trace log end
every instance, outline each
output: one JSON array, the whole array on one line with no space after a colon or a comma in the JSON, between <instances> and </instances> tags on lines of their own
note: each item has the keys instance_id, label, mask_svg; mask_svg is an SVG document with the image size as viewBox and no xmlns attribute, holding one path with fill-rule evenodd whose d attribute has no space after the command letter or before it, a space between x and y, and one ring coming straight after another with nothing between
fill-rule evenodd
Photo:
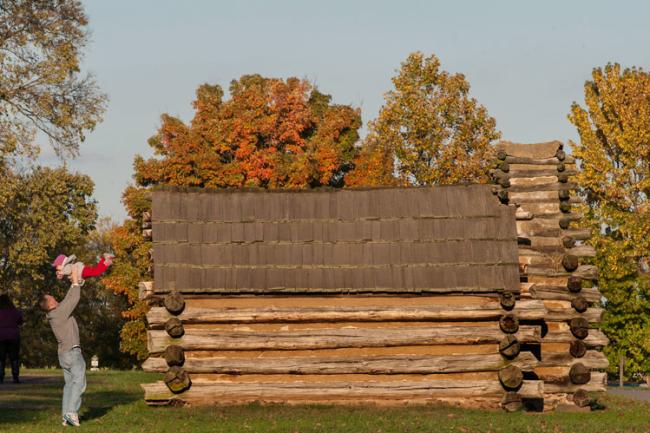
<instances>
[{"instance_id":1,"label":"log end","mask_svg":"<svg viewBox=\"0 0 650 433\"><path fill-rule=\"evenodd\" d=\"M164 354L164 358L168 366L172 367L177 366L179 367L183 365L185 361L184 351L182 347L177 345L169 345L165 350Z\"/></svg>"},{"instance_id":2,"label":"log end","mask_svg":"<svg viewBox=\"0 0 650 433\"><path fill-rule=\"evenodd\" d=\"M174 317L167 320L164 326L167 333L173 338L181 338L184 334L184 328L181 320L176 317Z\"/></svg>"},{"instance_id":3,"label":"log end","mask_svg":"<svg viewBox=\"0 0 650 433\"><path fill-rule=\"evenodd\" d=\"M581 313L585 312L588 308L589 304L586 299L582 296L576 296L571 302L572 307L578 312Z\"/></svg>"},{"instance_id":4,"label":"log end","mask_svg":"<svg viewBox=\"0 0 650 433\"><path fill-rule=\"evenodd\" d=\"M580 340L574 340L570 342L570 347L569 351L571 355L575 358L581 358L586 354L587 348L584 342Z\"/></svg>"},{"instance_id":5,"label":"log end","mask_svg":"<svg viewBox=\"0 0 650 433\"><path fill-rule=\"evenodd\" d=\"M188 373L179 366L172 366L166 373L163 379L168 388L172 393L176 394L181 393L185 391L191 387L191 381Z\"/></svg>"},{"instance_id":6,"label":"log end","mask_svg":"<svg viewBox=\"0 0 650 433\"><path fill-rule=\"evenodd\" d=\"M569 377L572 383L581 385L588 383L591 379L591 371L585 366L581 363L576 363L571 366L569 373Z\"/></svg>"},{"instance_id":7,"label":"log end","mask_svg":"<svg viewBox=\"0 0 650 433\"><path fill-rule=\"evenodd\" d=\"M515 335L509 334L502 339L499 344L499 351L502 355L508 359L513 359L515 358L520 354L521 346Z\"/></svg>"},{"instance_id":8,"label":"log end","mask_svg":"<svg viewBox=\"0 0 650 433\"><path fill-rule=\"evenodd\" d=\"M565 270L569 272L573 272L574 271L578 268L579 264L579 259L577 256L568 254L564 256L562 260L562 264Z\"/></svg>"},{"instance_id":9,"label":"log end","mask_svg":"<svg viewBox=\"0 0 650 433\"><path fill-rule=\"evenodd\" d=\"M505 393L505 394L501 401L501 407L507 412L514 412L519 411L523 408L523 404L521 396L517 393L513 391L510 391Z\"/></svg>"},{"instance_id":10,"label":"log end","mask_svg":"<svg viewBox=\"0 0 650 433\"><path fill-rule=\"evenodd\" d=\"M164 301L164 305L167 310L172 314L176 315L180 314L183 310L185 306L185 302L183 297L179 292L174 292L165 296Z\"/></svg>"},{"instance_id":11,"label":"log end","mask_svg":"<svg viewBox=\"0 0 650 433\"><path fill-rule=\"evenodd\" d=\"M572 333L576 338L583 339L587 337L589 332L589 325L587 319L582 317L578 317L570 320L569 324Z\"/></svg>"},{"instance_id":12,"label":"log end","mask_svg":"<svg viewBox=\"0 0 650 433\"><path fill-rule=\"evenodd\" d=\"M498 374L500 382L505 389L514 391L520 388L523 382L523 373L519 367L512 365L510 365L500 370Z\"/></svg>"},{"instance_id":13,"label":"log end","mask_svg":"<svg viewBox=\"0 0 650 433\"><path fill-rule=\"evenodd\" d=\"M501 317L499 322L500 328L503 332L509 334L513 334L517 332L519 328L519 321L513 314L508 314Z\"/></svg>"}]
</instances>

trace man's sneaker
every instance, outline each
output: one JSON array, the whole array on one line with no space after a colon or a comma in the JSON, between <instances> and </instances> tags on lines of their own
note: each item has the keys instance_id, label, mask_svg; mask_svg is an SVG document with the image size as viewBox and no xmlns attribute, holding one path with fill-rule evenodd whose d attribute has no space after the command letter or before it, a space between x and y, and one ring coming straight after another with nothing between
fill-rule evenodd
<instances>
[{"instance_id":1,"label":"man's sneaker","mask_svg":"<svg viewBox=\"0 0 650 433\"><path fill-rule=\"evenodd\" d=\"M63 419L67 424L78 427L80 425L78 417L79 416L75 413L67 413L63 415Z\"/></svg>"}]
</instances>

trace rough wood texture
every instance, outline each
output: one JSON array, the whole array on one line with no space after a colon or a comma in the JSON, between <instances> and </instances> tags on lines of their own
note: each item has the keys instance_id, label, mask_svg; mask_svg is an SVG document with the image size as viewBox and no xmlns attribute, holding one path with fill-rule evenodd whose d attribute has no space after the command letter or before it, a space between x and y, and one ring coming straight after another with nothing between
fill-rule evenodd
<instances>
[{"instance_id":1,"label":"rough wood texture","mask_svg":"<svg viewBox=\"0 0 650 433\"><path fill-rule=\"evenodd\" d=\"M179 317L185 324L204 323L311 322L363 321L367 322L398 321L472 321L498 320L503 314L502 306L497 300L483 305L441 305L414 307L397 307L379 306L302 308L298 306L281 308L215 308L187 307ZM521 320L542 320L546 312L543 302L535 300L518 301L511 313ZM154 307L147 314L148 323L152 329L159 327L173 316L163 308Z\"/></svg>"},{"instance_id":2,"label":"rough wood texture","mask_svg":"<svg viewBox=\"0 0 650 433\"><path fill-rule=\"evenodd\" d=\"M560 161L557 157L543 158L519 157L509 156L504 160L512 165L513 164L522 164L540 166L556 166L563 163L570 164L574 162L573 157L567 157L564 161Z\"/></svg>"},{"instance_id":3,"label":"rough wood texture","mask_svg":"<svg viewBox=\"0 0 650 433\"><path fill-rule=\"evenodd\" d=\"M606 369L609 365L607 358L602 352L595 350L588 350L579 358L575 358L569 353L564 353L542 352L542 360L538 362L538 367L564 367L572 365L578 362L591 369Z\"/></svg>"},{"instance_id":4,"label":"rough wood texture","mask_svg":"<svg viewBox=\"0 0 650 433\"><path fill-rule=\"evenodd\" d=\"M138 285L138 297L141 301L142 300L146 299L154 293L153 286L153 282L149 281L145 282L140 282Z\"/></svg>"},{"instance_id":5,"label":"rough wood texture","mask_svg":"<svg viewBox=\"0 0 650 433\"><path fill-rule=\"evenodd\" d=\"M298 357L274 358L247 358L225 357L187 358L183 365L184 370L190 373L249 374L281 374L289 372L293 374L419 374L497 371L509 365L514 365L523 371L532 371L539 361L529 352L523 352L515 360L507 361L500 354L431 356L413 355L401 355L354 357L337 358L333 357ZM143 365L144 371L165 372L168 364L164 359L155 357L147 360Z\"/></svg>"},{"instance_id":6,"label":"rough wood texture","mask_svg":"<svg viewBox=\"0 0 650 433\"><path fill-rule=\"evenodd\" d=\"M173 314L176 315L180 314L183 311L185 304L182 294L174 292L169 294L164 297L164 305L167 310L168 311Z\"/></svg>"},{"instance_id":7,"label":"rough wood texture","mask_svg":"<svg viewBox=\"0 0 650 433\"><path fill-rule=\"evenodd\" d=\"M505 314L507 315L502 316L499 322L500 329L505 333L510 334L514 334L518 331L519 327L519 320L514 315L510 314Z\"/></svg>"},{"instance_id":8,"label":"rough wood texture","mask_svg":"<svg viewBox=\"0 0 650 433\"><path fill-rule=\"evenodd\" d=\"M609 341L605 335L599 329L592 329L584 340L582 340L588 348L601 348L608 344ZM559 331L549 331L544 337L544 342L553 343L570 343L576 339L569 330L561 330Z\"/></svg>"},{"instance_id":9,"label":"rough wood texture","mask_svg":"<svg viewBox=\"0 0 650 433\"><path fill-rule=\"evenodd\" d=\"M294 191L205 191L192 193L157 191L153 193L154 264L155 290L160 293L176 290L181 293L247 294L300 293L493 293L506 289L516 291L518 283L516 238L513 223L515 210L499 204L488 185L462 186Z\"/></svg>"},{"instance_id":10,"label":"rough wood texture","mask_svg":"<svg viewBox=\"0 0 650 433\"><path fill-rule=\"evenodd\" d=\"M589 406L592 400L584 389L578 389L574 394L572 398L573 398L573 402L579 407L585 407Z\"/></svg>"},{"instance_id":11,"label":"rough wood texture","mask_svg":"<svg viewBox=\"0 0 650 433\"><path fill-rule=\"evenodd\" d=\"M548 312L544 319L547 321L568 321L574 318L581 317L585 319L590 323L597 323L601 321L603 309L599 308L589 308L583 313L576 312L574 308L548 308Z\"/></svg>"},{"instance_id":12,"label":"rough wood texture","mask_svg":"<svg viewBox=\"0 0 650 433\"><path fill-rule=\"evenodd\" d=\"M166 371L166 366L181 366L184 364L185 358L183 349L179 346L175 345L169 345L165 350L163 357L163 359L157 358L160 362L161 366L161 370L156 370L162 372Z\"/></svg>"},{"instance_id":13,"label":"rough wood texture","mask_svg":"<svg viewBox=\"0 0 650 433\"><path fill-rule=\"evenodd\" d=\"M411 345L454 344L471 344L498 343L503 337L503 332L497 327L482 327L465 326L459 327L424 328L414 327L373 329L351 329L347 328L337 329L319 329L299 331L253 332L241 331L218 331L206 329L187 331L184 336L178 339L171 339L164 331L152 330L148 331L148 349L150 353L161 353L169 344L178 344L186 350L251 350L278 349L285 350L318 349L348 347L381 347ZM541 338L539 326L521 326L515 335L521 343L539 343Z\"/></svg>"},{"instance_id":14,"label":"rough wood texture","mask_svg":"<svg viewBox=\"0 0 650 433\"><path fill-rule=\"evenodd\" d=\"M518 356L521 350L521 346L519 342L514 335L508 334L503 338L499 344L499 351L505 358L512 359Z\"/></svg>"},{"instance_id":15,"label":"rough wood texture","mask_svg":"<svg viewBox=\"0 0 650 433\"><path fill-rule=\"evenodd\" d=\"M582 296L577 296L572 300L571 305L573 309L579 313L584 313L588 310L589 306L589 304L587 300ZM601 312L593 321L599 322L602 316ZM587 319L591 321L593 320Z\"/></svg>"},{"instance_id":16,"label":"rough wood texture","mask_svg":"<svg viewBox=\"0 0 650 433\"><path fill-rule=\"evenodd\" d=\"M523 382L523 373L520 368L514 365L508 365L499 371L499 380L500 382L506 390L515 390L519 388Z\"/></svg>"},{"instance_id":17,"label":"rough wood texture","mask_svg":"<svg viewBox=\"0 0 650 433\"><path fill-rule=\"evenodd\" d=\"M563 145L561 141L553 141L537 143L516 143L504 140L502 140L495 145L495 149L499 152L503 152L507 156L535 158L553 158L558 156L558 150L562 149Z\"/></svg>"},{"instance_id":18,"label":"rough wood texture","mask_svg":"<svg viewBox=\"0 0 650 433\"><path fill-rule=\"evenodd\" d=\"M164 323L164 328L168 335L174 338L182 337L184 333L184 327L180 319L172 316L167 319Z\"/></svg>"},{"instance_id":19,"label":"rough wood texture","mask_svg":"<svg viewBox=\"0 0 650 433\"><path fill-rule=\"evenodd\" d=\"M523 406L522 398L519 394L513 391L507 391L501 401L501 405L504 410L508 412L515 412L521 410Z\"/></svg>"},{"instance_id":20,"label":"rough wood texture","mask_svg":"<svg viewBox=\"0 0 650 433\"><path fill-rule=\"evenodd\" d=\"M163 380L167 387L172 393L176 394L181 393L185 391L191 387L191 381L189 375L181 367L177 366L172 366L166 372Z\"/></svg>"},{"instance_id":21,"label":"rough wood texture","mask_svg":"<svg viewBox=\"0 0 650 433\"><path fill-rule=\"evenodd\" d=\"M570 355L574 358L580 358L584 357L587 352L587 348L585 344L582 340L575 340L570 343L570 347L569 351Z\"/></svg>"},{"instance_id":22,"label":"rough wood texture","mask_svg":"<svg viewBox=\"0 0 650 433\"><path fill-rule=\"evenodd\" d=\"M591 379L591 373L590 369L581 362L577 362L570 366L569 377L573 384L584 384L588 383Z\"/></svg>"},{"instance_id":23,"label":"rough wood texture","mask_svg":"<svg viewBox=\"0 0 650 433\"><path fill-rule=\"evenodd\" d=\"M190 390L180 395L173 395L162 382L143 385L146 401L153 404L174 399L179 399L193 405L218 404L238 404L255 401L260 403L295 402L305 403L326 402L333 404L343 404L358 403L360 399L367 401L387 402L392 400L398 403L408 399L412 402L425 403L448 397L459 397L465 400L465 406L477 405L468 398L489 396L497 398L497 403L503 394L503 387L495 380L460 381L456 380L441 380L419 381L343 382L336 381L328 382L257 382L243 383L203 381L197 380ZM524 398L543 398L543 381L531 381L525 380L518 392Z\"/></svg>"},{"instance_id":24,"label":"rough wood texture","mask_svg":"<svg viewBox=\"0 0 650 433\"><path fill-rule=\"evenodd\" d=\"M581 389L583 389L588 392L606 392L606 382L607 374L600 372L591 372L591 380L586 384L571 384L569 381L568 376L564 382L548 382L544 383L544 389L545 393L573 393Z\"/></svg>"},{"instance_id":25,"label":"rough wood texture","mask_svg":"<svg viewBox=\"0 0 650 433\"><path fill-rule=\"evenodd\" d=\"M586 338L589 332L589 324L588 320L584 317L575 317L570 319L569 326L570 324L571 333L577 338L582 339Z\"/></svg>"},{"instance_id":26,"label":"rough wood texture","mask_svg":"<svg viewBox=\"0 0 650 433\"><path fill-rule=\"evenodd\" d=\"M571 291L565 286L554 286L534 283L530 283L526 290L529 291L533 298L542 300L549 299L565 300L572 301L575 297L580 296L584 297L589 303L599 303L601 299L601 294L597 287L586 288L582 288L579 291L579 295Z\"/></svg>"},{"instance_id":27,"label":"rough wood texture","mask_svg":"<svg viewBox=\"0 0 650 433\"><path fill-rule=\"evenodd\" d=\"M570 191L577 189L577 184L573 183L558 183L557 178L549 182L545 182L534 184L523 184L519 182L516 184L513 183L509 188L509 192L513 193L545 191L557 191L567 198L569 199Z\"/></svg>"},{"instance_id":28,"label":"rough wood texture","mask_svg":"<svg viewBox=\"0 0 650 433\"><path fill-rule=\"evenodd\" d=\"M529 267L528 272L529 275L533 275L553 277L564 277L573 276L581 278L585 280L593 280L597 279L597 268L592 265L580 265L574 272L570 273L563 270L553 270L553 269Z\"/></svg>"}]
</instances>

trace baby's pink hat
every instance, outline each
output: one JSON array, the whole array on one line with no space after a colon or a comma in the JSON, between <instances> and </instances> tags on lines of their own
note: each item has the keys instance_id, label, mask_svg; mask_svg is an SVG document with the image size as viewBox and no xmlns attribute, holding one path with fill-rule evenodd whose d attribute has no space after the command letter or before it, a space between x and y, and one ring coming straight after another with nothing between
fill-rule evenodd
<instances>
[{"instance_id":1,"label":"baby's pink hat","mask_svg":"<svg viewBox=\"0 0 650 433\"><path fill-rule=\"evenodd\" d=\"M56 257L56 258L52 264L53 267L58 267L56 266L62 265L67 256L60 254L60 255Z\"/></svg>"}]
</instances>

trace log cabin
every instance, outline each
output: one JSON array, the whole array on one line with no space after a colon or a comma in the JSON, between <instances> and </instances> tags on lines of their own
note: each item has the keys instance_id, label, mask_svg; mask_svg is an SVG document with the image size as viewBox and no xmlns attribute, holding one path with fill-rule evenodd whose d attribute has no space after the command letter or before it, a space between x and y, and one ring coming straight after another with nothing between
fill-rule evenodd
<instances>
[{"instance_id":1,"label":"log cabin","mask_svg":"<svg viewBox=\"0 0 650 433\"><path fill-rule=\"evenodd\" d=\"M149 405L185 404L190 405L260 403L304 404L308 403L389 405L443 403L461 406L536 411L563 408L589 411L591 393L604 392L607 360L601 351L608 339L596 328L602 314L595 267L587 261L596 254L574 208L580 203L571 178L576 172L575 162L558 141L535 144L498 143L491 184L401 188L292 190L217 190L157 188L151 194L153 211L145 216L144 235L152 238L152 281L140 283L140 297L151 305L147 315L149 356L142 368L163 375L160 381L142 385Z\"/></svg>"}]
</instances>

